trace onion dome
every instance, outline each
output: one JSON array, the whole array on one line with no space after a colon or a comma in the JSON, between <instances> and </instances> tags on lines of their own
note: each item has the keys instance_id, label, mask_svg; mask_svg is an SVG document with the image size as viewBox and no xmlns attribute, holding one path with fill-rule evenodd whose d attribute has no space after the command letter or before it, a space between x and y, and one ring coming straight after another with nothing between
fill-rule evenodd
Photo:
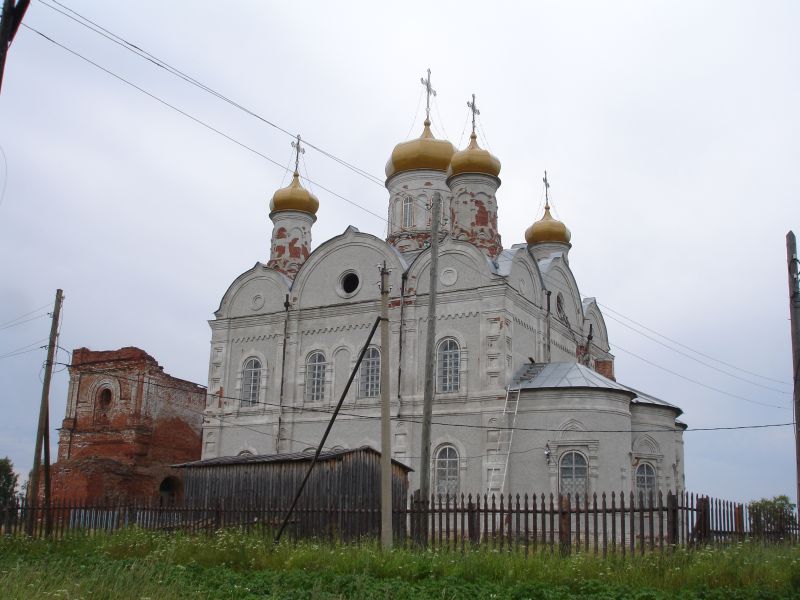
<instances>
[{"instance_id":1,"label":"onion dome","mask_svg":"<svg viewBox=\"0 0 800 600\"><path fill-rule=\"evenodd\" d=\"M525 238L528 244L534 244L544 242L552 242L569 243L571 238L571 233L565 224L553 218L550 213L550 206L546 203L544 216L525 231Z\"/></svg>"},{"instance_id":2,"label":"onion dome","mask_svg":"<svg viewBox=\"0 0 800 600\"><path fill-rule=\"evenodd\" d=\"M295 171L290 185L275 192L270 203L270 212L290 210L305 212L310 214L315 215L319 207L319 203L318 198L300 185L299 172Z\"/></svg>"},{"instance_id":3,"label":"onion dome","mask_svg":"<svg viewBox=\"0 0 800 600\"><path fill-rule=\"evenodd\" d=\"M424 123L424 128L422 134L419 138L397 144L394 149L385 169L387 178L402 172L417 170L429 170L446 171L455 152L453 145L448 140L439 140L434 137L430 128L431 122L427 118Z\"/></svg>"},{"instance_id":4,"label":"onion dome","mask_svg":"<svg viewBox=\"0 0 800 600\"><path fill-rule=\"evenodd\" d=\"M477 173L490 175L496 177L498 176L501 168L500 161L494 156L486 150L479 148L477 141L477 137L474 130L470 137L470 143L466 149L455 153L452 158L448 170L448 177L464 173Z\"/></svg>"}]
</instances>

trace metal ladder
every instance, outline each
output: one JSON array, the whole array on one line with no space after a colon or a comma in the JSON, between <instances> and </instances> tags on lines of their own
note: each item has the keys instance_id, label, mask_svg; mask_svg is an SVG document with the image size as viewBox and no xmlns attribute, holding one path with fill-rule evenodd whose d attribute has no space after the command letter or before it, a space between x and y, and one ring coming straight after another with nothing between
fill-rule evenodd
<instances>
[{"instance_id":1,"label":"metal ladder","mask_svg":"<svg viewBox=\"0 0 800 600\"><path fill-rule=\"evenodd\" d=\"M504 489L510 453L513 441L515 422L518 410L520 393L520 388L513 388L509 386L506 391L506 396L503 410L504 422L499 430L497 444L494 454L490 456L487 462L491 472L488 488L488 494L502 493Z\"/></svg>"}]
</instances>

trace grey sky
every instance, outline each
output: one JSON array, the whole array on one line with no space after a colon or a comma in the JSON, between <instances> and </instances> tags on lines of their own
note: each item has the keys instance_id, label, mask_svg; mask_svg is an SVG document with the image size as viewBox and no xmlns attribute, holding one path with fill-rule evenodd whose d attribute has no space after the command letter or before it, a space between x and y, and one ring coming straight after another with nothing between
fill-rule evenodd
<instances>
[{"instance_id":1,"label":"grey sky","mask_svg":"<svg viewBox=\"0 0 800 600\"><path fill-rule=\"evenodd\" d=\"M541 215L543 169L548 169L556 214L573 230L571 261L582 295L710 356L779 381L791 381L784 236L790 228L800 234L800 43L797 36L800 6L794 2L440 3L260 3L158 2L119 3L64 0L68 6L292 132L379 177L394 145L421 130L420 78L430 66L438 95L432 113L435 134L463 147L468 134L466 101L476 92L485 144L502 160L499 217L504 246L523 241L524 229ZM0 102L0 142L8 161L7 185L0 212L0 324L52 301L57 286L66 290L61 347L108 349L134 344L148 351L173 375L206 384L209 334L207 323L230 281L269 252L268 199L286 181L285 171L177 113L23 28L11 49ZM605 310L619 381L682 406L690 428L791 422L791 386L733 372L779 391L743 383L672 352L613 320L618 314ZM291 161L290 137L171 76L36 1L28 12L25 23L284 165ZM793 433L791 427L750 431L686 432L686 482L690 489L738 500L794 492ZM44 349L0 359L0 456L8 454L21 472L30 469ZM309 149L304 162L311 179L380 215L386 214L387 191ZM313 234L315 246L351 225L381 236L386 223L314 186L321 204ZM0 331L0 355L47 337L49 321L44 317ZM57 373L51 397L53 429L63 419L67 373ZM786 407L771 408L727 396L679 378L649 362L749 400Z\"/></svg>"}]
</instances>

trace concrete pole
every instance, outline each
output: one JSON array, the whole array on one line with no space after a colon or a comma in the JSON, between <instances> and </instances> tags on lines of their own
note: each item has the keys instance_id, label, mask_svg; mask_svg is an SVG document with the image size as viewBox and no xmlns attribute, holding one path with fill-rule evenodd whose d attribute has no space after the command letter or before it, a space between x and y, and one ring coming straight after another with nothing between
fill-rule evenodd
<instances>
[{"instance_id":1,"label":"concrete pole","mask_svg":"<svg viewBox=\"0 0 800 600\"><path fill-rule=\"evenodd\" d=\"M380 271L381 277L380 289L381 299L381 361L380 380L381 402L381 546L383 550L390 550L393 544L392 533L392 482L390 408L390 335L388 315L388 305L389 285L388 278L389 272L384 261Z\"/></svg>"},{"instance_id":2,"label":"concrete pole","mask_svg":"<svg viewBox=\"0 0 800 600\"><path fill-rule=\"evenodd\" d=\"M786 235L787 247L787 257L790 313L792 349L793 401L795 428L796 469L797 487L797 497L796 501L800 506L800 424L798 424L798 416L800 416L800 296L800 283L798 279L798 258L795 234L791 231Z\"/></svg>"},{"instance_id":3,"label":"concrete pole","mask_svg":"<svg viewBox=\"0 0 800 600\"><path fill-rule=\"evenodd\" d=\"M49 391L55 352L63 293L61 289L57 289L51 325L40 406L39 416L35 446L33 468L28 488L28 503L31 508L28 523L28 534L33 535L34 523L38 501L40 474L40 467L42 460L42 447L45 443L45 451L44 474L45 479L44 506L46 513L46 533L49 534L52 522L50 512L49 433Z\"/></svg>"},{"instance_id":4,"label":"concrete pole","mask_svg":"<svg viewBox=\"0 0 800 600\"><path fill-rule=\"evenodd\" d=\"M425 507L430 500L431 432L432 409L434 393L435 365L436 313L438 270L438 257L439 235L441 204L441 196L440 192L434 192L432 200L432 221L430 239L431 254L427 333L426 344L425 383L423 405L423 416L421 436L420 483L420 499Z\"/></svg>"}]
</instances>

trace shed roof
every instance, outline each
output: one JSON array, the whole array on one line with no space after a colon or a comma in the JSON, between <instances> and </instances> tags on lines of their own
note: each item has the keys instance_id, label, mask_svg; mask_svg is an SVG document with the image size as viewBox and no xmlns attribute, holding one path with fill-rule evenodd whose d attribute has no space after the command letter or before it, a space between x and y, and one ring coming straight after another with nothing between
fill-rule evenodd
<instances>
[{"instance_id":1,"label":"shed roof","mask_svg":"<svg viewBox=\"0 0 800 600\"><path fill-rule=\"evenodd\" d=\"M241 464L297 462L309 461L313 459L314 454L305 452L262 455L243 454L245 455L219 457L173 465L172 466L177 468L192 467L192 468L234 465ZM320 454L316 462L332 460L346 455L364 451L375 454L380 456L380 452L370 446L363 446L353 449L323 450ZM414 471L410 467L392 458L392 463L408 471Z\"/></svg>"}]
</instances>

